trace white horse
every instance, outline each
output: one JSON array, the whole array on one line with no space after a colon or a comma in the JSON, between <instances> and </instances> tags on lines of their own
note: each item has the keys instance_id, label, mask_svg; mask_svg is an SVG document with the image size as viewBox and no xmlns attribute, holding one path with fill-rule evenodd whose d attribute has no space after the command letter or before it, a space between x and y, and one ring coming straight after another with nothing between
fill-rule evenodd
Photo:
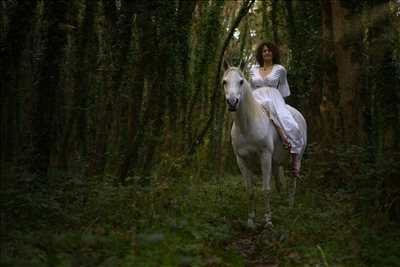
<instances>
[{"instance_id":1,"label":"white horse","mask_svg":"<svg viewBox=\"0 0 400 267\"><path fill-rule=\"evenodd\" d=\"M247 223L250 228L255 228L255 204L253 184L253 176L261 171L262 179L262 188L265 198L266 211L265 216L265 222L267 226L272 226L270 200L271 185L271 175L275 176L277 189L280 190L283 173L283 164L290 158L288 152L284 147L274 125L270 119L269 115L260 103L255 100L249 83L245 78L242 72L244 66L236 67L231 67L224 61L224 66L225 72L223 76L223 85L227 104L230 111L234 112L234 121L231 131L231 140L237 163L244 178L248 196L248 218ZM301 113L292 107L287 105L299 126L306 145L306 139L307 126L305 120ZM289 191L289 200L291 206L294 202L294 196L296 188L296 177L292 177L292 187ZM300 161L304 152L304 148L299 155Z\"/></svg>"}]
</instances>

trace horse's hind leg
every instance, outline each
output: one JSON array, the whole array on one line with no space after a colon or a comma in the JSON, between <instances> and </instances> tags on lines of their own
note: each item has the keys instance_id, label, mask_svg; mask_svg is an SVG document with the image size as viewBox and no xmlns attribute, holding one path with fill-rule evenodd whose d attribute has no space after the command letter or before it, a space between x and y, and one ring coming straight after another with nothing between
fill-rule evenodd
<instances>
[{"instance_id":1,"label":"horse's hind leg","mask_svg":"<svg viewBox=\"0 0 400 267\"><path fill-rule=\"evenodd\" d=\"M283 167L273 163L272 166L272 174L275 180L275 186L278 193L281 194L282 192L282 186L283 188L282 182L284 177L283 172Z\"/></svg>"},{"instance_id":2,"label":"horse's hind leg","mask_svg":"<svg viewBox=\"0 0 400 267\"><path fill-rule=\"evenodd\" d=\"M293 205L294 207L295 199L296 185L297 181L297 177L293 175L288 179L287 189L288 187L289 199L289 205L292 209Z\"/></svg>"},{"instance_id":3,"label":"horse's hind leg","mask_svg":"<svg viewBox=\"0 0 400 267\"><path fill-rule=\"evenodd\" d=\"M237 155L236 157L237 163L242 174L245 180L246 192L247 192L248 200L248 215L247 226L252 229L256 228L255 227L255 199L254 188L253 179L254 175L253 174L248 168L245 164L244 160L239 156Z\"/></svg>"}]
</instances>

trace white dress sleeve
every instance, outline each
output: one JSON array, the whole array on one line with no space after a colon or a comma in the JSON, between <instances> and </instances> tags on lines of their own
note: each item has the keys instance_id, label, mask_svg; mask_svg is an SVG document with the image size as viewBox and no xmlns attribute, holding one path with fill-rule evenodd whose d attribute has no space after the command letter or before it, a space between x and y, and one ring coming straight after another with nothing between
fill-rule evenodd
<instances>
[{"instance_id":1,"label":"white dress sleeve","mask_svg":"<svg viewBox=\"0 0 400 267\"><path fill-rule=\"evenodd\" d=\"M278 88L277 88L280 92L282 96L282 97L286 97L290 95L290 90L287 79L287 72L285 68L283 66L279 65L278 71L279 75L279 81Z\"/></svg>"},{"instance_id":2,"label":"white dress sleeve","mask_svg":"<svg viewBox=\"0 0 400 267\"><path fill-rule=\"evenodd\" d=\"M249 76L250 80L250 83L251 87L253 90L257 87L255 83L256 75L256 71L257 73L258 69L256 65L253 65L250 69L249 73L250 77Z\"/></svg>"}]
</instances>

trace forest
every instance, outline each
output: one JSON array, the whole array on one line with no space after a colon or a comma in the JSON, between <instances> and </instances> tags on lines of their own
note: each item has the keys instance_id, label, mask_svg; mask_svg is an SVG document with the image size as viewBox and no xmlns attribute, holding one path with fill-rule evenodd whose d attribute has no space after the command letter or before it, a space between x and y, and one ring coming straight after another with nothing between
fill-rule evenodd
<instances>
[{"instance_id":1,"label":"forest","mask_svg":"<svg viewBox=\"0 0 400 267\"><path fill-rule=\"evenodd\" d=\"M252 266L259 267L292 266L400 266L400 0L68 0L0 0L0 159L0 206L0 266ZM222 81L224 59L234 66L245 63L244 74L248 79L250 67L256 63L255 50L258 44L266 39L280 48L282 66L286 68L291 95L284 100L300 111L307 121L308 138L293 207L289 205L287 194L291 174L289 161L285 170L285 186L280 190L272 187L271 199L273 227L266 229L261 223L263 206L260 176L255 181L256 229L246 228L247 200L245 183L236 162L231 142L231 129L235 115L227 109Z\"/></svg>"}]
</instances>

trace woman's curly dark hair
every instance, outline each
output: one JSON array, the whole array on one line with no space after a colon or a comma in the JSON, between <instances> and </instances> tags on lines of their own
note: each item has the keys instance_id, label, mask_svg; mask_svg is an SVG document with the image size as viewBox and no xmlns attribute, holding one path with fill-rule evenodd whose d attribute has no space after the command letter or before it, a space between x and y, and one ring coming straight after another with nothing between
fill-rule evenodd
<instances>
[{"instance_id":1,"label":"woman's curly dark hair","mask_svg":"<svg viewBox=\"0 0 400 267\"><path fill-rule=\"evenodd\" d=\"M264 46L268 47L272 52L272 60L273 64L280 64L280 54L279 50L277 46L271 42L261 42L256 49L256 54L255 54L258 64L262 67L264 62L263 57L263 50Z\"/></svg>"}]
</instances>

